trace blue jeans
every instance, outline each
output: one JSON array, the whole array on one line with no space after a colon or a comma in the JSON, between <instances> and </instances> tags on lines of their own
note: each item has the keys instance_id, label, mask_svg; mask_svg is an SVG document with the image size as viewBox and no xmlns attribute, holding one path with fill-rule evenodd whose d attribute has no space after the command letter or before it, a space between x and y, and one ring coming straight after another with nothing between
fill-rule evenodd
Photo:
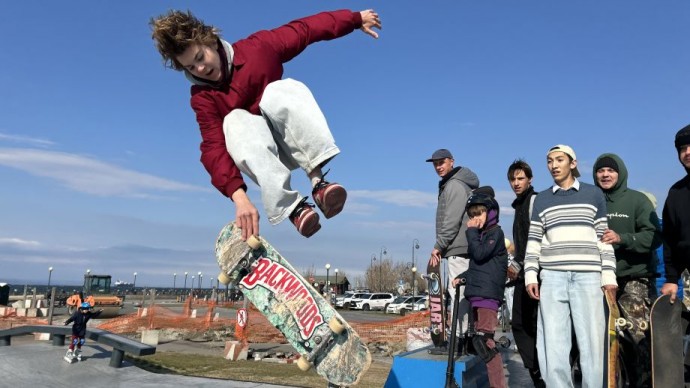
<instances>
[{"instance_id":1,"label":"blue jeans","mask_svg":"<svg viewBox=\"0 0 690 388\"><path fill-rule=\"evenodd\" d=\"M580 364L583 379L582 388L601 388L603 383L604 351L606 331L605 324L603 292L601 288L601 274L597 272L580 272L541 270L540 275L541 280L537 340L537 349L540 369L547 388L573 387L569 358L572 342L571 327L574 327L580 355Z\"/></svg>"}]
</instances>

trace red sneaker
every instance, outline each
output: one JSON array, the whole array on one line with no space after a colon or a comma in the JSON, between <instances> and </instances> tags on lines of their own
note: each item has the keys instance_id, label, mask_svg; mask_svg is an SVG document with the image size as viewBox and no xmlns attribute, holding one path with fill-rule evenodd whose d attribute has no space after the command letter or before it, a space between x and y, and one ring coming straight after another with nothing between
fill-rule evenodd
<instances>
[{"instance_id":1,"label":"red sneaker","mask_svg":"<svg viewBox=\"0 0 690 388\"><path fill-rule=\"evenodd\" d=\"M300 234L308 238L317 232L321 227L319 220L319 215L313 209L314 205L307 203L306 198L296 206L289 218L295 226Z\"/></svg>"},{"instance_id":2,"label":"red sneaker","mask_svg":"<svg viewBox=\"0 0 690 388\"><path fill-rule=\"evenodd\" d=\"M340 213L343 208L347 198L347 192L339 183L330 183L322 179L315 187L312 192L312 195L317 205L327 219L328 219Z\"/></svg>"}]
</instances>

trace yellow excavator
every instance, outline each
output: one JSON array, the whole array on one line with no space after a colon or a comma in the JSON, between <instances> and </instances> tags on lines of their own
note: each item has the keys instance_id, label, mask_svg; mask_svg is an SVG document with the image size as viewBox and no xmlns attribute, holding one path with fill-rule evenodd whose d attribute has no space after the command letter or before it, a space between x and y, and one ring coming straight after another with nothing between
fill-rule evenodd
<instances>
[{"instance_id":1,"label":"yellow excavator","mask_svg":"<svg viewBox=\"0 0 690 388\"><path fill-rule=\"evenodd\" d=\"M123 299L111 293L111 275L96 275L88 273L84 275L84 282L83 291L76 293L68 298L66 302L69 314L73 314L76 311L83 301L87 302L95 309L104 309L99 318L114 317L118 315L123 307Z\"/></svg>"}]
</instances>

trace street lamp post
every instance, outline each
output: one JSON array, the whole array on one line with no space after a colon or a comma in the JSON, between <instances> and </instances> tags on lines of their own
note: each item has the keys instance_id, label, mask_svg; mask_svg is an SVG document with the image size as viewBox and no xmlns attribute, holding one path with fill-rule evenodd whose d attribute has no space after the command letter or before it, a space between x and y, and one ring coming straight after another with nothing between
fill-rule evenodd
<instances>
[{"instance_id":1,"label":"street lamp post","mask_svg":"<svg viewBox=\"0 0 690 388\"><path fill-rule=\"evenodd\" d=\"M184 273L185 277L183 290L184 289L186 292L186 286L188 274L188 272L186 272Z\"/></svg>"},{"instance_id":2,"label":"street lamp post","mask_svg":"<svg viewBox=\"0 0 690 388\"><path fill-rule=\"evenodd\" d=\"M382 279L382 273L383 261L383 257L382 259L383 254L387 254L386 246L382 246L381 249L379 259L379 290L383 292Z\"/></svg>"},{"instance_id":3,"label":"street lamp post","mask_svg":"<svg viewBox=\"0 0 690 388\"><path fill-rule=\"evenodd\" d=\"M340 294L339 289L338 278L338 274L339 270L337 268L334 270L335 274L335 279L336 295L338 295Z\"/></svg>"},{"instance_id":4,"label":"street lamp post","mask_svg":"<svg viewBox=\"0 0 690 388\"><path fill-rule=\"evenodd\" d=\"M193 276L192 274L191 281L192 279L190 286L190 296L192 295L194 282L195 278L194 274Z\"/></svg>"},{"instance_id":5,"label":"street lamp post","mask_svg":"<svg viewBox=\"0 0 690 388\"><path fill-rule=\"evenodd\" d=\"M48 285L48 289L50 289L51 282L51 278L53 269L53 267L49 267L49 272Z\"/></svg>"},{"instance_id":6,"label":"street lamp post","mask_svg":"<svg viewBox=\"0 0 690 388\"><path fill-rule=\"evenodd\" d=\"M177 274L175 272L173 275L174 278L173 283L173 295L175 295L176 291L176 278Z\"/></svg>"},{"instance_id":7,"label":"street lamp post","mask_svg":"<svg viewBox=\"0 0 690 388\"><path fill-rule=\"evenodd\" d=\"M202 273L200 272L198 272L198 289L199 295L201 292L202 275Z\"/></svg>"},{"instance_id":8,"label":"street lamp post","mask_svg":"<svg viewBox=\"0 0 690 388\"><path fill-rule=\"evenodd\" d=\"M136 284L137 272L134 272L133 275L134 276L133 283L133 288L135 294Z\"/></svg>"},{"instance_id":9,"label":"street lamp post","mask_svg":"<svg viewBox=\"0 0 690 388\"><path fill-rule=\"evenodd\" d=\"M329 276L330 264L327 263L325 266L327 272L326 285L327 300L329 304L331 303L330 294Z\"/></svg>"},{"instance_id":10,"label":"street lamp post","mask_svg":"<svg viewBox=\"0 0 690 388\"><path fill-rule=\"evenodd\" d=\"M375 254L373 254L371 260L370 260L371 278L372 282L371 287L373 290L374 276L374 272L373 261L375 261L377 260ZM379 289L378 291L380 291Z\"/></svg>"},{"instance_id":11,"label":"street lamp post","mask_svg":"<svg viewBox=\"0 0 690 388\"><path fill-rule=\"evenodd\" d=\"M414 297L416 293L416 276L415 278L417 268L416 267L415 254L415 250L419 250L419 243L418 239L413 239L412 246L412 275L413 297Z\"/></svg>"}]
</instances>

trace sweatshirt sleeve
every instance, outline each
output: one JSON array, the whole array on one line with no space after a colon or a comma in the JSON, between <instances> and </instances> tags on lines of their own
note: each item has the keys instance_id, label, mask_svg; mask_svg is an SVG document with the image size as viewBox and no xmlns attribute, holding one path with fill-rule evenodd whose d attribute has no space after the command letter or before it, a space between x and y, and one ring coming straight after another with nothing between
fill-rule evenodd
<instances>
[{"instance_id":1,"label":"sweatshirt sleeve","mask_svg":"<svg viewBox=\"0 0 690 388\"><path fill-rule=\"evenodd\" d=\"M200 147L202 164L210 175L212 184L226 197L231 197L234 192L241 188L246 191L247 187L237 166L227 151L225 137L222 126L224 118L220 114L213 101L206 96L203 91L197 92L192 88L191 106L195 112L202 139Z\"/></svg>"},{"instance_id":2,"label":"sweatshirt sleeve","mask_svg":"<svg viewBox=\"0 0 690 388\"><path fill-rule=\"evenodd\" d=\"M269 31L261 31L254 34L250 38L254 37L271 46L281 59L284 64L302 52L309 45L316 42L338 38L344 36L361 27L362 23L361 13L348 10L339 10L330 12L324 12L311 16L295 20L287 24Z\"/></svg>"},{"instance_id":3,"label":"sweatshirt sleeve","mask_svg":"<svg viewBox=\"0 0 690 388\"><path fill-rule=\"evenodd\" d=\"M684 267L675 259L674 250L677 246L678 242L678 238L675 233L676 227L674 222L674 218L671 213L668 205L671 194L670 190L662 212L662 219L663 225L662 229L663 241L663 251L666 283L672 283L677 284Z\"/></svg>"},{"instance_id":4,"label":"sweatshirt sleeve","mask_svg":"<svg viewBox=\"0 0 690 388\"><path fill-rule=\"evenodd\" d=\"M607 285L617 285L616 276L616 261L613 246L610 244L601 243L601 239L604 233L608 228L608 223L606 201L604 194L600 189L596 188L595 199L596 213L594 219L594 227L596 232L597 244L601 260L601 282L602 286Z\"/></svg>"},{"instance_id":5,"label":"sweatshirt sleeve","mask_svg":"<svg viewBox=\"0 0 690 388\"><path fill-rule=\"evenodd\" d=\"M659 247L662 243L661 230L658 217L650 201L645 197L637 197L636 206L635 232L631 233L622 233L620 236L622 242L613 248L622 248L626 250L638 253L646 253Z\"/></svg>"},{"instance_id":6,"label":"sweatshirt sleeve","mask_svg":"<svg viewBox=\"0 0 690 388\"><path fill-rule=\"evenodd\" d=\"M542 240L544 236L544 226L543 221L540 216L540 209L539 198L537 195L534 205L530 220L529 231L524 263L525 283L526 285L538 283L539 259L541 254Z\"/></svg>"},{"instance_id":7,"label":"sweatshirt sleeve","mask_svg":"<svg viewBox=\"0 0 690 388\"><path fill-rule=\"evenodd\" d=\"M442 200L446 201L445 212L440 221L439 228L437 232L437 241L435 247L444 253L460 232L462 220L465 213L465 205L469 196L469 189L464 187L464 183L452 180L447 183L442 196Z\"/></svg>"}]
</instances>

